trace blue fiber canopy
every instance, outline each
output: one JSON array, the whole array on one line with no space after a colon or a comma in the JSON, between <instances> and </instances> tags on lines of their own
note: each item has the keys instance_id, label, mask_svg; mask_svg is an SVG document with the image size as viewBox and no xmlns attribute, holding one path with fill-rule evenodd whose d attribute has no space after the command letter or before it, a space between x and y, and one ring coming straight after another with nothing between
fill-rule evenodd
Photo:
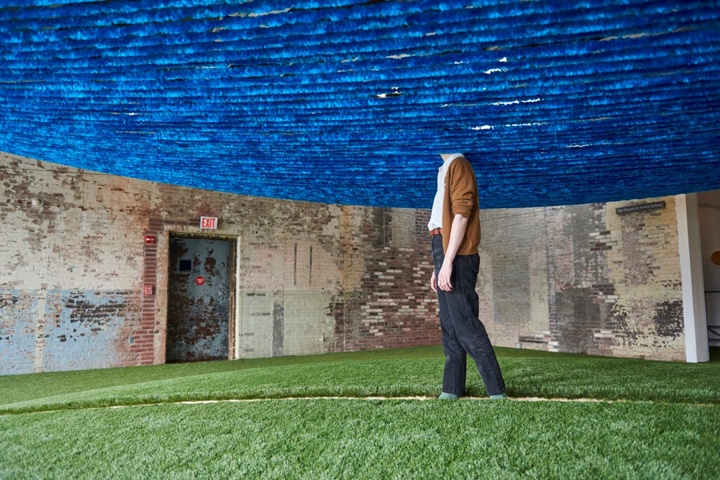
<instances>
[{"instance_id":1,"label":"blue fiber canopy","mask_svg":"<svg viewBox=\"0 0 720 480\"><path fill-rule=\"evenodd\" d=\"M440 153L465 152L476 170L483 208L525 207L600 202L720 189L720 1L653 1L625 0L545 1L476 0L456 1L311 1L149 0L131 1L7 0L0 4L0 150L69 166L166 183L251 195L339 204L425 208L431 207Z\"/></svg>"}]
</instances>

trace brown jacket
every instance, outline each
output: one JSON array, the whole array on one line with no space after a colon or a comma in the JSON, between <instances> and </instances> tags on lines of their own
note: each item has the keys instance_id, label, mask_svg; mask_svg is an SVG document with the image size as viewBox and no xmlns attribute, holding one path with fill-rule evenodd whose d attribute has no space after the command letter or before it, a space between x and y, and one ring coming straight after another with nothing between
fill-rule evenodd
<instances>
[{"instance_id":1,"label":"brown jacket","mask_svg":"<svg viewBox=\"0 0 720 480\"><path fill-rule=\"evenodd\" d=\"M442 218L443 240L443 250L447 251L454 215L459 214L468 219L468 223L464 237L457 254L462 255L477 254L481 236L481 230L479 218L479 199L476 178L472 167L468 160L463 157L458 157L452 161L446 174Z\"/></svg>"}]
</instances>

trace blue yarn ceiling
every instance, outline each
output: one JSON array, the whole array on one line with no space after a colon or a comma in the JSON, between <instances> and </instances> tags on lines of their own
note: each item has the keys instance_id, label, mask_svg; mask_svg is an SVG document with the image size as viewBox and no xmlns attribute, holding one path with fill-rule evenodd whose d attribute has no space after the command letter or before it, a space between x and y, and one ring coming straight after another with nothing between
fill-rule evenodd
<instances>
[{"instance_id":1,"label":"blue yarn ceiling","mask_svg":"<svg viewBox=\"0 0 720 480\"><path fill-rule=\"evenodd\" d=\"M612 201L720 189L720 1L562 0L373 1L345 0L312 1L146 0L132 1L0 0L0 151L80 168L167 183L252 195L342 204L430 208L440 153L465 152L476 169L484 208L541 206Z\"/></svg>"}]
</instances>

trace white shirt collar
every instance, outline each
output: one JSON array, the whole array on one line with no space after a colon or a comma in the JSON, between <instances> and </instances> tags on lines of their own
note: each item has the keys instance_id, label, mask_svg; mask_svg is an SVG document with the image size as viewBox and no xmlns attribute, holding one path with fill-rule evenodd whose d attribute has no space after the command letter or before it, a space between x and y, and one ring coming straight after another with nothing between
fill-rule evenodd
<instances>
[{"instance_id":1,"label":"white shirt collar","mask_svg":"<svg viewBox=\"0 0 720 480\"><path fill-rule=\"evenodd\" d=\"M460 157L464 157L465 156L461 153L455 153L451 155L440 165L439 170L442 170L447 169L450 164L456 159Z\"/></svg>"}]
</instances>

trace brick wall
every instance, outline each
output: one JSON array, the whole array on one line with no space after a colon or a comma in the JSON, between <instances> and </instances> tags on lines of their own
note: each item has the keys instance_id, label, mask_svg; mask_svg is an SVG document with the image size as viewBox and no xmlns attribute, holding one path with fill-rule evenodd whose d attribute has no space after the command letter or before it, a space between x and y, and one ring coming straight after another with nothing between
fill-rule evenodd
<instances>
[{"instance_id":1,"label":"brick wall","mask_svg":"<svg viewBox=\"0 0 720 480\"><path fill-rule=\"evenodd\" d=\"M674 197L665 197L665 209L617 215L616 209L631 202L525 209L484 211L482 215L481 276L478 287L481 294L481 317L497 344L558 351L671 360L685 360L681 280Z\"/></svg>"},{"instance_id":2,"label":"brick wall","mask_svg":"<svg viewBox=\"0 0 720 480\"><path fill-rule=\"evenodd\" d=\"M199 229L199 216L219 217L219 227L212 234L235 242L238 287L233 298L238 321L233 333L233 353L240 357L291 355L439 343L439 331L432 294L425 286L430 274L428 239L413 210L367 208L274 200L183 188L110 176L2 154L0 158L0 220L3 226L0 262L8 267L0 271L0 374L161 363L165 361L169 240L171 234L209 234ZM155 244L145 244L147 235L155 236ZM144 294L144 286L150 286L152 294Z\"/></svg>"},{"instance_id":3,"label":"brick wall","mask_svg":"<svg viewBox=\"0 0 720 480\"><path fill-rule=\"evenodd\" d=\"M371 208L273 200L184 188L116 177L0 154L0 265L0 374L163 363L165 359L169 241L171 234L208 234L199 229L199 216L219 217L218 230L211 233L234 242L237 276L232 300L237 316L231 330L233 353L241 358L438 344L440 340L435 297L428 287L431 270L427 210ZM666 210L622 216L615 215L616 204L482 211L481 277L478 279L482 317L496 345L664 359L683 359L682 311L673 199L668 197ZM146 234L156 237L155 244L145 244Z\"/></svg>"}]
</instances>

